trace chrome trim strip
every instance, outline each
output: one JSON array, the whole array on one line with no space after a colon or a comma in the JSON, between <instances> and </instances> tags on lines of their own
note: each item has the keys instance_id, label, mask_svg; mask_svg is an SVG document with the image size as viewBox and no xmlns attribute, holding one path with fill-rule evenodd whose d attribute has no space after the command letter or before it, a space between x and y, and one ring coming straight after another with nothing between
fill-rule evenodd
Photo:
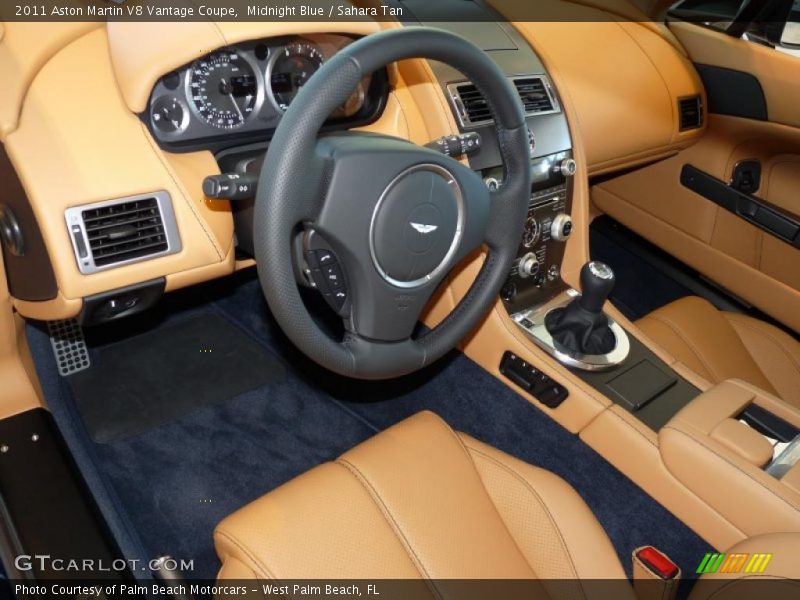
<instances>
[{"instance_id":1,"label":"chrome trim strip","mask_svg":"<svg viewBox=\"0 0 800 600\"><path fill-rule=\"evenodd\" d=\"M369 233L369 248L373 264L382 278L393 286L404 289L413 289L426 284L441 274L443 270L447 269L451 260L458 250L463 236L466 218L465 203L461 189L454 175L445 168L435 164L425 163L410 167L396 176L384 190L375 207L371 217ZM456 228L453 239L447 253L438 266L426 275L413 281L401 281L389 276L379 264L375 247L375 224L378 213L390 190L404 177L415 172L425 170L429 171L443 178L455 193L457 208L457 219Z\"/></svg>"},{"instance_id":2,"label":"chrome trim strip","mask_svg":"<svg viewBox=\"0 0 800 600\"><path fill-rule=\"evenodd\" d=\"M602 355L569 354L562 352L555 348L553 339L545 325L545 317L553 310L563 307L581 294L574 289L570 289L562 294L539 306L513 314L512 319L537 345L566 366L588 371L601 371L610 369L619 365L626 359L630 351L630 342L627 334L623 328L610 317L608 317L610 327L616 338L616 346L610 353ZM533 324L527 327L520 321L527 320Z\"/></svg>"}]
</instances>

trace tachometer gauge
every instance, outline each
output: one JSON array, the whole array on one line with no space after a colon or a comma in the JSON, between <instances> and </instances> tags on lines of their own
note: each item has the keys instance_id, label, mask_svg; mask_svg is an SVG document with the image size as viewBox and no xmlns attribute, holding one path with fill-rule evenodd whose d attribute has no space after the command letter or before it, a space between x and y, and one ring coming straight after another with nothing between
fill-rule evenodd
<instances>
[{"instance_id":1,"label":"tachometer gauge","mask_svg":"<svg viewBox=\"0 0 800 600\"><path fill-rule=\"evenodd\" d=\"M273 99L277 107L281 110L287 110L292 101L314 73L320 69L324 62L323 55L314 44L302 42L296 42L286 46L282 51L276 53L270 68L269 76Z\"/></svg>"},{"instance_id":2,"label":"tachometer gauge","mask_svg":"<svg viewBox=\"0 0 800 600\"><path fill-rule=\"evenodd\" d=\"M198 61L192 66L189 81L189 95L199 116L211 126L222 129L233 129L242 126L250 115L255 111L259 96L256 72L247 60L234 51L220 51Z\"/></svg>"}]
</instances>

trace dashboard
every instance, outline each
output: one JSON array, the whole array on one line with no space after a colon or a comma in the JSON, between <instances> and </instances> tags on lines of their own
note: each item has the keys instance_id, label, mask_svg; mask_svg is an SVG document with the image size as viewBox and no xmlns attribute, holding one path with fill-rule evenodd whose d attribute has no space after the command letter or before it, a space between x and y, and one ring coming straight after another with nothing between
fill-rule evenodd
<instances>
[{"instance_id":1,"label":"dashboard","mask_svg":"<svg viewBox=\"0 0 800 600\"><path fill-rule=\"evenodd\" d=\"M91 299L148 281L162 281L167 292L228 274L238 267L236 251L242 248L240 217L247 212L246 201L220 202L206 196L203 182L208 175L238 171L241 162L262 155L281 119L308 77L354 40L390 27L382 22L357 21L337 24L337 34L326 30L330 23L229 22L164 29L164 23L109 22L105 24L39 24L34 38L21 24L6 23L0 45L0 68L14 76L0 90L0 136L6 156L0 151L0 163L17 172L20 183L13 210L39 227L26 237L26 253L5 265L16 308L26 317L48 320L76 317ZM505 22L457 25L499 65L529 103L547 99L526 89L530 79L552 84L557 110L539 110L527 118L542 171L559 165L570 148L579 164L597 174L648 159L689 144L704 131L679 129L677 99L702 94L702 86L687 59L662 35L638 24L594 22L587 18L585 22ZM465 129L450 89L468 95L463 75L437 62L403 61L391 67L391 91L386 70L364 80L352 98L332 114L327 129L362 128L423 144L453 133L477 133L482 136L481 151L468 157L469 165L489 179L501 179L499 153L491 123ZM100 202L123 203L146 193L157 200L168 193L181 251L149 255L84 274L75 255L74 232L65 221L66 211ZM528 302L529 295L546 293L559 279L544 281L566 244L552 238L554 218L572 211L556 176L532 192L527 243L503 300ZM586 198L585 171L576 188L574 235L585 236L586 224L580 219ZM21 285L32 268L42 272L33 291ZM571 105L580 128L567 126L567 107ZM462 108L483 111L479 97ZM571 254L566 252L564 273L573 273ZM537 57L537 48L547 49L548 66ZM590 61L600 43L605 52Z\"/></svg>"},{"instance_id":2,"label":"dashboard","mask_svg":"<svg viewBox=\"0 0 800 600\"><path fill-rule=\"evenodd\" d=\"M151 93L147 112L142 117L161 146L174 151L189 151L234 143L269 139L291 103L311 77L335 54L354 41L353 37L335 34L312 34L307 36L290 36L245 42L214 51L160 78ZM328 128L348 128L369 123L379 115L385 103L388 87L386 72L382 71L363 79L349 99L330 116Z\"/></svg>"}]
</instances>

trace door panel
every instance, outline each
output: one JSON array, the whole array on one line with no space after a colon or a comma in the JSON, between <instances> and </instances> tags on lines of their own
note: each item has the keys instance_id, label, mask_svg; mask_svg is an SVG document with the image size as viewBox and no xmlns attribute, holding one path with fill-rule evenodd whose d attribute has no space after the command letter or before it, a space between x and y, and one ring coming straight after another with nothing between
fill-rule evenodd
<instances>
[{"instance_id":1,"label":"door panel","mask_svg":"<svg viewBox=\"0 0 800 600\"><path fill-rule=\"evenodd\" d=\"M725 183L731 182L735 167L742 160L758 160L761 167L761 185L751 194L784 216L800 219L800 59L754 43L734 38L701 26L676 21L669 26L686 48L694 63L712 66L712 72L740 71L759 84L766 102L765 120L709 114L707 130L699 142L669 159L592 186L592 197L597 207L653 242L728 290L800 333L800 249L799 249L681 184L681 171L687 164ZM710 107L731 106L727 98ZM735 87L726 93L735 93Z\"/></svg>"},{"instance_id":2,"label":"door panel","mask_svg":"<svg viewBox=\"0 0 800 600\"><path fill-rule=\"evenodd\" d=\"M592 197L597 207L730 291L800 333L800 250L775 237L682 185L680 179L683 166L689 164L721 181L730 182L736 163L746 159L760 160L762 167L761 185L754 195L790 214L800 215L800 129L765 122L710 114L707 132L697 144L664 161L593 186Z\"/></svg>"}]
</instances>

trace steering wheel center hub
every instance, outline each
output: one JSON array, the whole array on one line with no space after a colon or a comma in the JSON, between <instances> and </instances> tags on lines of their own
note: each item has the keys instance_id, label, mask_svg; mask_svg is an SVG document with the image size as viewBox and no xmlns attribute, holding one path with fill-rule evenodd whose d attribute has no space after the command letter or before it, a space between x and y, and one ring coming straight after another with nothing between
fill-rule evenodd
<instances>
[{"instance_id":1,"label":"steering wheel center hub","mask_svg":"<svg viewBox=\"0 0 800 600\"><path fill-rule=\"evenodd\" d=\"M374 265L384 279L396 287L407 288L419 287L436 278L441 272L449 267L450 259L456 254L463 234L465 215L463 194L454 176L441 165L422 164L413 166L399 174L386 188L377 203L371 219L370 236L370 249Z\"/></svg>"}]
</instances>

